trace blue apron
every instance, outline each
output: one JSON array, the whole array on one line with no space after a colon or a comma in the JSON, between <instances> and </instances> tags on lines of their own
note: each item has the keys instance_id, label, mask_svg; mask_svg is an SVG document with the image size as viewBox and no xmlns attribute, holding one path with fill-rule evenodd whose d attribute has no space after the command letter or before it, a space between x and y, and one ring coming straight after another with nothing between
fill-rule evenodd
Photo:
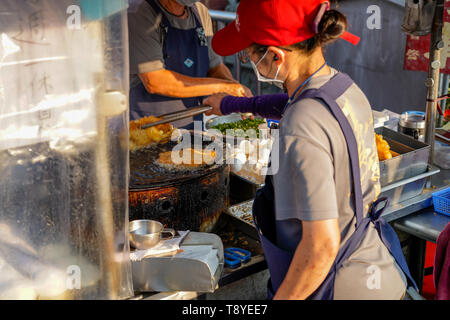
<instances>
[{"instance_id":1,"label":"blue apron","mask_svg":"<svg viewBox=\"0 0 450 320\"><path fill-rule=\"evenodd\" d=\"M334 296L334 285L336 274L343 264L359 246L371 224L373 223L382 241L406 276L408 281L408 285L418 288L411 276L403 254L399 240L394 230L381 216L387 204L388 198L380 198L373 203L368 215L364 217L362 188L360 182L360 170L357 143L353 130L350 124L336 101L354 82L347 74L339 73L320 88L306 90L296 100L310 98L319 100L327 105L333 115L337 120L344 134L347 144L353 180L354 200L356 220L356 229L354 233L340 249L334 262L325 280L319 287L308 299L315 300L332 300ZM276 243L274 190L271 177L267 175L264 187L257 191L253 206L253 218L259 234L271 277L268 283L268 298L272 299L285 278L294 254L279 248ZM383 209L377 210L379 203L384 203Z\"/></svg>"},{"instance_id":2,"label":"blue apron","mask_svg":"<svg viewBox=\"0 0 450 320\"><path fill-rule=\"evenodd\" d=\"M163 54L164 58L165 69L179 73L191 77L207 77L209 67L208 42L198 14L197 8L194 6L188 8L190 14L194 14L196 22L196 28L185 30L175 28L171 26L167 18L160 7L154 2L157 0L146 0L152 7L156 13L162 16L161 27L164 34ZM202 104L202 97L188 98L182 99L163 96L155 94L150 94L146 89L142 82L130 89L130 119L133 120L152 115L156 116L182 110ZM173 123L176 127L188 129L193 129L193 124L193 118L189 118ZM203 116L199 115L194 118L197 121L202 121Z\"/></svg>"}]
</instances>

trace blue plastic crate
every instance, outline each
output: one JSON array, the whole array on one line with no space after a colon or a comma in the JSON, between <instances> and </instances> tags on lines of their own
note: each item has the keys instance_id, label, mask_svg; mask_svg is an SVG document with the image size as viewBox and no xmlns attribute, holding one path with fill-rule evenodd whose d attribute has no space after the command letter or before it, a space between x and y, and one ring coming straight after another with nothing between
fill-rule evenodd
<instances>
[{"instance_id":1,"label":"blue plastic crate","mask_svg":"<svg viewBox=\"0 0 450 320\"><path fill-rule=\"evenodd\" d=\"M447 188L441 191L434 193L432 196L434 208L436 212L450 216L450 187Z\"/></svg>"}]
</instances>

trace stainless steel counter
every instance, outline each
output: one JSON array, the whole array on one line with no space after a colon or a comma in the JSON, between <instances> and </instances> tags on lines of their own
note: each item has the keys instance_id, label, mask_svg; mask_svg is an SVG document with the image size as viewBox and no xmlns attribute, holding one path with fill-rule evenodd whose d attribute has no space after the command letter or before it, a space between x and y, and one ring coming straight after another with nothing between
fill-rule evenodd
<instances>
[{"instance_id":1,"label":"stainless steel counter","mask_svg":"<svg viewBox=\"0 0 450 320\"><path fill-rule=\"evenodd\" d=\"M402 231L424 240L436 243L437 238L442 231L447 225L450 221L450 216L443 215L436 213L431 207L426 209L407 216L394 222L394 227Z\"/></svg>"},{"instance_id":2,"label":"stainless steel counter","mask_svg":"<svg viewBox=\"0 0 450 320\"><path fill-rule=\"evenodd\" d=\"M406 216L400 219L395 220L393 224L394 228L407 234L408 235L405 255L412 276L415 280L421 292L422 292L423 282L424 276L433 273L433 267L425 268L425 261L427 242L428 241L436 243L438 236L445 228L450 221L450 216L435 213L433 207L429 207L427 208Z\"/></svg>"}]
</instances>

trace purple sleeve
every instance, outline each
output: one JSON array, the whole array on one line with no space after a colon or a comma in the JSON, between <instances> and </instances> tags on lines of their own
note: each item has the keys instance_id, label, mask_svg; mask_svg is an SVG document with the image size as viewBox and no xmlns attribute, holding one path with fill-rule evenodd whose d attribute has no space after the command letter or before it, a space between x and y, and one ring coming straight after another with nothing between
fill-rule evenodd
<instances>
[{"instance_id":1,"label":"purple sleeve","mask_svg":"<svg viewBox=\"0 0 450 320\"><path fill-rule=\"evenodd\" d=\"M281 119L282 112L289 98L287 94L272 94L270 95L264 95L251 98L245 98L230 96L226 96L222 101L220 106L222 114L226 115L237 112L240 113L252 113L268 119L277 120Z\"/></svg>"}]
</instances>

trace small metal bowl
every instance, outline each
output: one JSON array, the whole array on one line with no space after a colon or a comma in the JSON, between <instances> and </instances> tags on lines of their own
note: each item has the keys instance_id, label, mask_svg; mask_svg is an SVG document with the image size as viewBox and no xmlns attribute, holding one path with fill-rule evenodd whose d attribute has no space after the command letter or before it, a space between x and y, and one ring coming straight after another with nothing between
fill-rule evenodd
<instances>
[{"instance_id":1,"label":"small metal bowl","mask_svg":"<svg viewBox=\"0 0 450 320\"><path fill-rule=\"evenodd\" d=\"M175 235L175 230L170 228L165 228L160 222L151 220L135 220L130 223L129 227L130 239L131 244L134 248L142 250L149 249L157 245L161 240L165 240L172 239ZM165 237L162 235L167 233L171 236Z\"/></svg>"},{"instance_id":2,"label":"small metal bowl","mask_svg":"<svg viewBox=\"0 0 450 320\"><path fill-rule=\"evenodd\" d=\"M225 123L229 123L236 122L242 120L242 116L241 115L237 113L233 113L233 114L223 116L219 116L211 119L206 122L205 126L207 130L212 128L214 126Z\"/></svg>"}]
</instances>

